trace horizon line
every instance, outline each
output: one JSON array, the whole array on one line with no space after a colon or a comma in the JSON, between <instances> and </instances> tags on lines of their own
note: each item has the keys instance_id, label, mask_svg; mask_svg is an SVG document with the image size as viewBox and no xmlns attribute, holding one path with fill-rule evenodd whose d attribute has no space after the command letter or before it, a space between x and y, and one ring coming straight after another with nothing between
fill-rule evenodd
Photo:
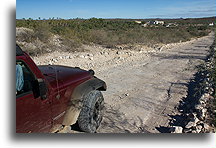
<instances>
[{"instance_id":1,"label":"horizon line","mask_svg":"<svg viewBox=\"0 0 216 148\"><path fill-rule=\"evenodd\" d=\"M120 19L124 20L128 19L133 20L138 20L153 19L196 19L207 18L211 18L215 17L216 19L216 16L206 16L204 17L184 17L164 18L157 17L145 18L102 18L98 17L82 18L78 18L80 17L74 18L62 18L58 17L42 18L38 17L37 19L29 17L30 18L16 18L16 20L73 20L77 19L86 20L94 18L99 19Z\"/></svg>"}]
</instances>

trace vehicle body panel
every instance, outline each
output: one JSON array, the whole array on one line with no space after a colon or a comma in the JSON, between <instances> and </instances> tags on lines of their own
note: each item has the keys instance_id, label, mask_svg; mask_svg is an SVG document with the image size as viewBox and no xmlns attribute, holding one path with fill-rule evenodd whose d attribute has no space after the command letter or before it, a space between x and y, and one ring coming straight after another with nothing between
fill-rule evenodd
<instances>
[{"instance_id":1,"label":"vehicle body panel","mask_svg":"<svg viewBox=\"0 0 216 148\"><path fill-rule=\"evenodd\" d=\"M39 132L48 132L51 127L51 121L52 123L51 116L51 110L50 110L46 108L50 108L51 103L51 99L49 96L47 100L43 100L39 97L35 99L33 92L31 91L30 93L24 94L20 96L17 96L16 101L16 132L20 133L20 132L24 133ZM35 77L36 78L44 78L42 74L38 69L37 67L31 59L25 52L23 56L16 56L16 60L18 61L22 61L29 69Z\"/></svg>"},{"instance_id":2,"label":"vehicle body panel","mask_svg":"<svg viewBox=\"0 0 216 148\"><path fill-rule=\"evenodd\" d=\"M33 61L28 54L24 52L17 45L18 51L16 57L16 61L22 61L28 68L34 76L36 81L40 79L44 81L47 88L46 97L45 99L35 95L33 91L23 94L17 95L16 100L16 132L19 133L45 132L50 132L53 127L59 124L62 124L65 119L66 114L70 108L71 100L78 98L76 97L73 98L77 92L75 92L78 86L85 86L85 91L87 86L92 88L90 89L97 89L93 86L89 86L95 83L89 83L88 85L89 80L96 80L92 71L81 70L80 68L75 68L64 66L54 65L56 66L50 65L45 65L37 66ZM79 92L80 93L82 89L80 89Z\"/></svg>"},{"instance_id":3,"label":"vehicle body panel","mask_svg":"<svg viewBox=\"0 0 216 148\"><path fill-rule=\"evenodd\" d=\"M52 108L51 106L52 114L52 119L54 123L52 124L60 124L63 122L64 116L70 100L71 98L72 93L75 87L92 77L89 73L88 71L82 70L78 68L75 68L63 66L54 65L56 66L51 65L45 66L47 65L41 65L43 66L38 66L41 71L45 76L46 79L51 86L52 90L50 90L52 95L50 96L52 99Z\"/></svg>"},{"instance_id":4,"label":"vehicle body panel","mask_svg":"<svg viewBox=\"0 0 216 148\"><path fill-rule=\"evenodd\" d=\"M51 110L48 109L51 107L50 99L42 100L39 98L34 98L33 92L29 94L24 96L16 99L16 132L18 133L22 133L41 132L49 132L50 129L52 124L51 115Z\"/></svg>"}]
</instances>

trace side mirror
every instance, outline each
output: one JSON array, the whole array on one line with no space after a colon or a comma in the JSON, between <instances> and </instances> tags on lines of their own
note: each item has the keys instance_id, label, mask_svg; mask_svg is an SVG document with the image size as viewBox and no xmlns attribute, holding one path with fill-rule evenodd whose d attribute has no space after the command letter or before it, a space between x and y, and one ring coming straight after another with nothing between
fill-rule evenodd
<instances>
[{"instance_id":1,"label":"side mirror","mask_svg":"<svg viewBox=\"0 0 216 148\"><path fill-rule=\"evenodd\" d=\"M47 87L45 81L42 79L37 79L38 85L38 94L41 98L42 99L46 99L47 97Z\"/></svg>"}]
</instances>

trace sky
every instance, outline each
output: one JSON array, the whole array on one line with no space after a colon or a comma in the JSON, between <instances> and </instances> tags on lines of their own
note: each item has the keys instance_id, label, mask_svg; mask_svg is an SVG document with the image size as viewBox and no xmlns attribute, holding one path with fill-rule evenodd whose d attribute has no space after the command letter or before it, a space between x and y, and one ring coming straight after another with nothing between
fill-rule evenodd
<instances>
[{"instance_id":1,"label":"sky","mask_svg":"<svg viewBox=\"0 0 216 148\"><path fill-rule=\"evenodd\" d=\"M99 18L130 18L134 19L157 18L192 18L207 17L216 16L216 4L215 0L16 0L16 19L28 18L39 19L58 18L67 19L78 18L82 18L86 19L94 17Z\"/></svg>"}]
</instances>

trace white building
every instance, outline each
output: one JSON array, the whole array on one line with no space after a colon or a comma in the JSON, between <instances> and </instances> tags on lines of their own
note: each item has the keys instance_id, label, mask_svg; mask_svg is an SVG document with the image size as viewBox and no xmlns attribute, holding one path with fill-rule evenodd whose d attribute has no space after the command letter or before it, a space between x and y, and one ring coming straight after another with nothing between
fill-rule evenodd
<instances>
[{"instance_id":1,"label":"white building","mask_svg":"<svg viewBox=\"0 0 216 148\"><path fill-rule=\"evenodd\" d=\"M154 24L158 25L161 24L159 25L164 25L164 21L156 21L158 20L154 21Z\"/></svg>"},{"instance_id":2,"label":"white building","mask_svg":"<svg viewBox=\"0 0 216 148\"><path fill-rule=\"evenodd\" d=\"M214 26L214 23L213 22L208 25L210 26Z\"/></svg>"},{"instance_id":3,"label":"white building","mask_svg":"<svg viewBox=\"0 0 216 148\"><path fill-rule=\"evenodd\" d=\"M135 21L135 23L139 24L143 23L140 21Z\"/></svg>"}]
</instances>

